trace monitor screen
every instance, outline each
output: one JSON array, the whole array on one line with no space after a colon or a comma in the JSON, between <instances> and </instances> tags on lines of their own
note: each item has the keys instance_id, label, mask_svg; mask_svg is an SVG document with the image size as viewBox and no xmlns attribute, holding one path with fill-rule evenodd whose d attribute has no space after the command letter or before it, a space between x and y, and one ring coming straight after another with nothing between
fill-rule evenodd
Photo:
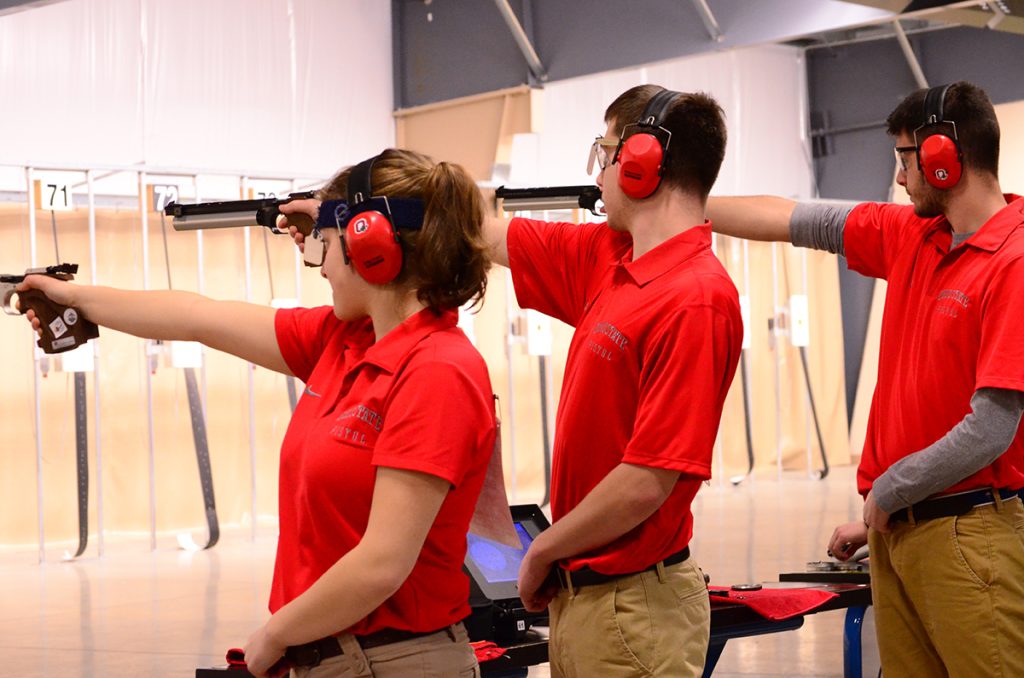
<instances>
[{"instance_id":1,"label":"monitor screen","mask_svg":"<svg viewBox=\"0 0 1024 678\"><path fill-rule=\"evenodd\" d=\"M465 561L467 570L483 593L491 600L501 600L518 597L517 584L520 566L528 548L537 535L549 526L548 521L539 508L534 505L511 506L513 523L520 541L520 548L515 548L471 533L467 534L467 553Z\"/></svg>"},{"instance_id":2,"label":"monitor screen","mask_svg":"<svg viewBox=\"0 0 1024 678\"><path fill-rule=\"evenodd\" d=\"M520 522L514 524L522 546L518 549L469 533L467 537L468 545L468 556L476 565L485 580L491 583L517 581L519 567L526 552L533 539Z\"/></svg>"}]
</instances>

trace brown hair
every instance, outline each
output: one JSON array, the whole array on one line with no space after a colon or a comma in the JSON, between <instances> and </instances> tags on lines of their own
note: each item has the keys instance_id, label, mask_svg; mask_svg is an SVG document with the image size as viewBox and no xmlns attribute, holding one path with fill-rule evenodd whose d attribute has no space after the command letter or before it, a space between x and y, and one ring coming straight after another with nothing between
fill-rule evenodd
<instances>
[{"instance_id":1,"label":"brown hair","mask_svg":"<svg viewBox=\"0 0 1024 678\"><path fill-rule=\"evenodd\" d=\"M706 93L682 93L673 101L665 115L661 125L672 134L662 179L663 183L688 191L696 191L702 200L706 198L716 180L724 158L727 136L724 112L715 99ZM621 136L626 125L639 121L649 101L665 88L655 85L640 85L623 92L610 104L605 113L605 123L614 123L615 132Z\"/></svg>"},{"instance_id":2,"label":"brown hair","mask_svg":"<svg viewBox=\"0 0 1024 678\"><path fill-rule=\"evenodd\" d=\"M373 195L423 200L425 212L421 230L399 229L404 263L395 284L416 288L418 298L434 311L458 307L469 301L478 304L482 301L491 263L482 232L484 213L483 199L474 181L460 165L444 162L436 163L427 156L413 151L387 148L374 160L371 183ZM317 193L320 200L345 199L351 167L342 170Z\"/></svg>"},{"instance_id":3,"label":"brown hair","mask_svg":"<svg viewBox=\"0 0 1024 678\"><path fill-rule=\"evenodd\" d=\"M955 122L959 145L963 154L963 165L998 176L1000 130L993 106L984 90L968 82L960 81L951 84L946 92L943 104L943 118ZM925 122L925 102L928 89L919 89L907 96L892 112L886 120L888 133L893 137L904 133L911 134ZM933 130L922 130L926 133L918 142L932 133L950 134L949 126L936 125Z\"/></svg>"}]
</instances>

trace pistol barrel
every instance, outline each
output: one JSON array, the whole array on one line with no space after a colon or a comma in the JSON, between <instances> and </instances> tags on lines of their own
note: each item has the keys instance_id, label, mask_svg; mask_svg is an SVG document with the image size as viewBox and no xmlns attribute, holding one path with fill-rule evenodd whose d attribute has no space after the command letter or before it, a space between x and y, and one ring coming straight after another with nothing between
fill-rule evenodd
<instances>
[{"instance_id":1,"label":"pistol barrel","mask_svg":"<svg viewBox=\"0 0 1024 678\"><path fill-rule=\"evenodd\" d=\"M172 222L173 228L177 231L189 231L211 229L257 226L256 213L253 209L246 211L219 213L215 214L174 216Z\"/></svg>"}]
</instances>

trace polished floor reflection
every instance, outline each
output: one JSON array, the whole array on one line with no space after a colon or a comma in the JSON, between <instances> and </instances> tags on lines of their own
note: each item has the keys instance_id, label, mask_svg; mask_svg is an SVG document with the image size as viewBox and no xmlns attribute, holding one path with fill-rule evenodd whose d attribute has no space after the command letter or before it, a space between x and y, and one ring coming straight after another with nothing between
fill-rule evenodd
<instances>
[{"instance_id":1,"label":"polished floor reflection","mask_svg":"<svg viewBox=\"0 0 1024 678\"><path fill-rule=\"evenodd\" d=\"M253 542L247 530L226 530L219 545L205 553L179 551L173 534L159 540L157 551L150 551L148 537L107 536L105 556L97 558L94 544L82 559L62 563L64 544L48 545L45 564L38 565L36 549L0 549L0 645L5 673L17 676L193 676L195 667L222 663L225 649L241 644L265 618L275 542L274 530L267 526ZM701 490L695 505L696 534L690 547L713 583L726 584L777 580L778 572L803 570L807 562L825 559L824 545L836 524L858 517L861 503L853 490L853 467L843 467L821 481L796 473L757 475L736 487L716 481ZM803 628L796 631L729 641L715 676L842 676L842 611L809 616ZM870 611L865 627L865 677L878 673ZM530 676L548 676L545 667L537 667Z\"/></svg>"}]
</instances>

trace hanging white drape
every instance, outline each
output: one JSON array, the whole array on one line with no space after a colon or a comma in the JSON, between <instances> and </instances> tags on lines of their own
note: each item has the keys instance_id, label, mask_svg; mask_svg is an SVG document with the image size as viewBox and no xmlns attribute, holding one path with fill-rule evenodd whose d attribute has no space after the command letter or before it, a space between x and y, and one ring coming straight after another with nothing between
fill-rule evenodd
<instances>
[{"instance_id":1,"label":"hanging white drape","mask_svg":"<svg viewBox=\"0 0 1024 678\"><path fill-rule=\"evenodd\" d=\"M128 164L290 174L329 174L342 165L361 160L393 142L390 3L373 0L141 0L70 0L0 17L0 164Z\"/></svg>"}]
</instances>

